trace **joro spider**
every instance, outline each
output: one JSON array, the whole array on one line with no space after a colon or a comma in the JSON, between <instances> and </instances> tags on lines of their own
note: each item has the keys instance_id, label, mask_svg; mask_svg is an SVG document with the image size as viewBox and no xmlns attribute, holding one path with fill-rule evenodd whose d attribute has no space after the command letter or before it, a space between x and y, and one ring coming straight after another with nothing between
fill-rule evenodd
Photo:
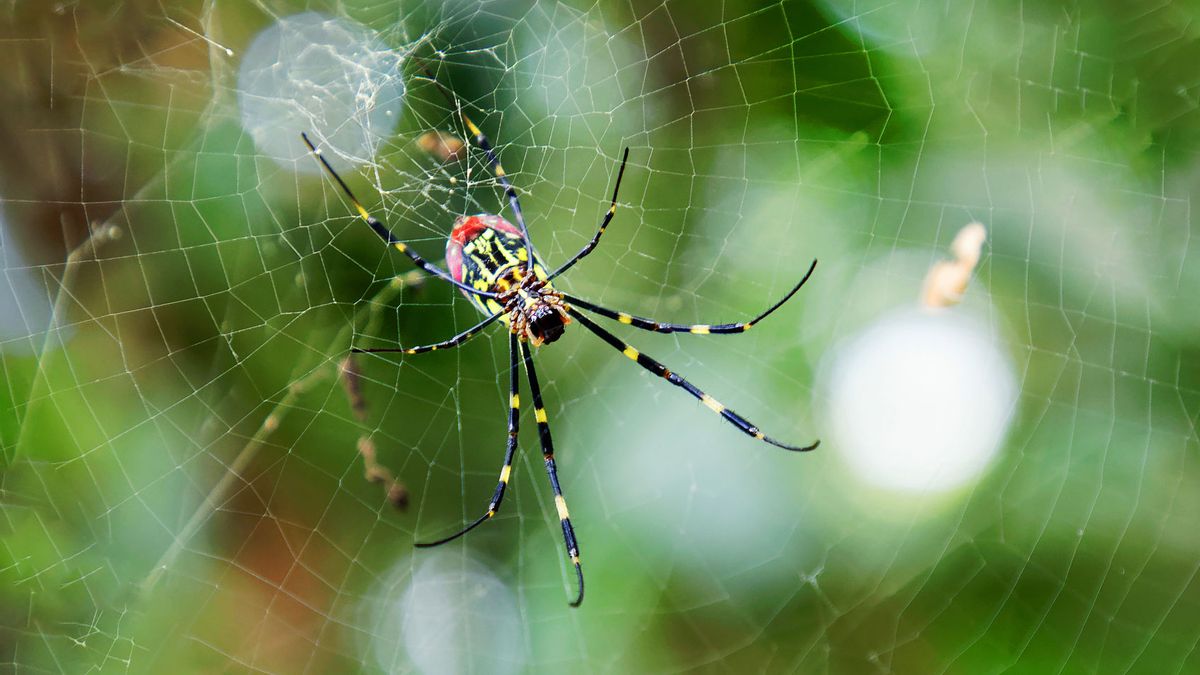
<instances>
[{"instance_id":1,"label":"joro spider","mask_svg":"<svg viewBox=\"0 0 1200 675\"><path fill-rule=\"evenodd\" d=\"M787 302L805 284L818 264L815 259L799 282L784 297L752 320L741 323L683 325L658 321L608 309L556 289L551 282L593 251L615 214L619 189L630 151L625 147L610 205L592 239L574 256L550 273L531 243L516 190L512 187L489 140L460 107L459 116L485 154L495 177L506 193L517 226L493 213L457 217L446 247L446 271L426 261L367 211L305 133L301 138L358 211L359 215L383 241L409 257L416 266L456 286L486 318L446 341L409 348L351 349L356 353L401 353L410 355L456 347L464 343L498 320L509 329L510 375L510 403L507 445L499 481L484 514L452 535L431 542L415 543L416 547L432 547L455 540L497 514L509 482L518 441L519 413L519 351L529 384L543 457L561 524L565 547L577 575L578 595L569 605L579 607L584 597L584 582L578 544L557 474L551 432L530 347L551 343L563 336L566 326L575 320L606 343L647 370L689 393L706 407L749 436L789 451L806 452L817 448L819 441L806 446L789 445L765 435L759 428L653 358L639 351L592 321L579 308L639 329L660 333L733 334L745 332Z\"/></svg>"}]
</instances>

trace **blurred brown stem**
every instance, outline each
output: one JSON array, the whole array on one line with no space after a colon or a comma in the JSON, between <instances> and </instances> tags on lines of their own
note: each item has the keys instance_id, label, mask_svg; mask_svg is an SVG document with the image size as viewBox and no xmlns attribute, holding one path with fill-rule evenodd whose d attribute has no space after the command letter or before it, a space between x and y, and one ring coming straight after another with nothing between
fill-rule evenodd
<instances>
[{"instance_id":1,"label":"blurred brown stem","mask_svg":"<svg viewBox=\"0 0 1200 675\"><path fill-rule=\"evenodd\" d=\"M364 475L367 481L373 483L382 483L385 487L385 494L389 502L399 509L405 509L408 504L408 491L403 483L395 479L388 469L377 462L375 445L369 434L364 433L359 437L356 446L364 461L365 469ZM365 423L368 415L368 405L361 389L361 376L356 359L352 353L342 361L340 368L341 377L352 412L360 423Z\"/></svg>"},{"instance_id":2,"label":"blurred brown stem","mask_svg":"<svg viewBox=\"0 0 1200 675\"><path fill-rule=\"evenodd\" d=\"M187 543L226 497L235 483L244 480L242 474L270 434L276 430L297 399L310 385L332 374L335 362L331 359L319 363L289 386L287 392L264 418L257 431L243 447L220 479L140 585L142 594L152 591L165 571L169 568ZM377 327L379 313L402 288L421 284L427 278L421 271L415 270L396 278L355 312L354 318L342 328L324 351L328 353L341 352L351 335L351 331L365 318L364 331L370 332ZM387 486L388 501L407 501L407 493L402 484L392 478L390 472L375 464L373 444L369 455L363 451L363 437L359 438L359 451L367 465L366 477L369 481L380 482L373 476L382 475L391 483Z\"/></svg>"}]
</instances>

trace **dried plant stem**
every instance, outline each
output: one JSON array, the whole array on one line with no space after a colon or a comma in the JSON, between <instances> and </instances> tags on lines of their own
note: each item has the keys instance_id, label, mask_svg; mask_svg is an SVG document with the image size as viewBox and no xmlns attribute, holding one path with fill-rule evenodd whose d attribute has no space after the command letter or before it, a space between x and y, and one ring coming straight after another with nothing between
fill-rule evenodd
<instances>
[{"instance_id":1,"label":"dried plant stem","mask_svg":"<svg viewBox=\"0 0 1200 675\"><path fill-rule=\"evenodd\" d=\"M253 436L246 443L176 537L139 586L143 594L151 592L198 530L227 498L234 485L245 480L243 473L265 441L278 427L299 396L315 383L335 373L346 373L332 358L319 363L289 386L286 393L267 414ZM418 269L396 278L357 310L352 321L342 328L324 351L328 353L338 353L344 349L354 327L365 321L364 331L370 332L377 327L379 314L401 289L421 283L426 278ZM388 492L403 488L388 472L376 464L372 444L369 453L363 451L363 436L359 441L359 451L367 465L367 479L377 483L382 479L372 479L373 475L383 476L390 482L387 487Z\"/></svg>"}]
</instances>

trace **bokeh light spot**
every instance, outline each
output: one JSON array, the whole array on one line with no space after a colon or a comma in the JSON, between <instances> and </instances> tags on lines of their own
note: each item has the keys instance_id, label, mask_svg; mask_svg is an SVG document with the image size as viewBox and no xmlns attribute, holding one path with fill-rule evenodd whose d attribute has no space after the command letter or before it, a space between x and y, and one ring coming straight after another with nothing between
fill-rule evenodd
<instances>
[{"instance_id":1,"label":"bokeh light spot","mask_svg":"<svg viewBox=\"0 0 1200 675\"><path fill-rule=\"evenodd\" d=\"M911 492L939 492L957 488L977 477L988 465L1000 446L1013 409L1017 387L1010 362L997 347L994 335L976 322L954 313L927 314L911 310L886 315L843 344L835 353L828 374L828 432L839 452L865 481L885 488Z\"/></svg>"},{"instance_id":2,"label":"bokeh light spot","mask_svg":"<svg viewBox=\"0 0 1200 675\"><path fill-rule=\"evenodd\" d=\"M365 161L372 156L382 140L393 132L404 106L405 88L402 77L402 57L390 49L365 27L310 11L282 18L256 36L246 51L238 75L238 94L243 128L250 133L260 151L280 162L292 163L307 152L299 134L306 130L321 146L332 146L343 156ZM295 165L301 171L316 173L320 170L316 162L301 162Z\"/></svg>"},{"instance_id":3,"label":"bokeh light spot","mask_svg":"<svg viewBox=\"0 0 1200 675\"><path fill-rule=\"evenodd\" d=\"M408 672L414 667L423 673L492 673L503 675L521 671L525 663L523 629L514 594L492 571L474 559L451 552L425 553L398 599L392 591L397 585L389 584L381 590L380 614L376 622L379 632L374 647L376 660L387 672ZM406 561L397 571L406 575L410 563Z\"/></svg>"},{"instance_id":4,"label":"bokeh light spot","mask_svg":"<svg viewBox=\"0 0 1200 675\"><path fill-rule=\"evenodd\" d=\"M34 353L45 343L49 346L57 346L64 336L60 334L58 340L45 341L46 331L51 328L53 309L51 297L45 285L40 281L38 269L30 264L10 233L8 218L0 211L0 264L5 272L0 277L0 351L11 354L23 354Z\"/></svg>"}]
</instances>

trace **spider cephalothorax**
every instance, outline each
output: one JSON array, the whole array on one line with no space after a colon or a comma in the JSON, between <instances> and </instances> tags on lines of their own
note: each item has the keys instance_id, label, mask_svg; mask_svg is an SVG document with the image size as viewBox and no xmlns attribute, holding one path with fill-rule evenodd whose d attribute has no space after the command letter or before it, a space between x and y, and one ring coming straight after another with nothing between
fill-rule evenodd
<instances>
[{"instance_id":1,"label":"spider cephalothorax","mask_svg":"<svg viewBox=\"0 0 1200 675\"><path fill-rule=\"evenodd\" d=\"M570 323L569 306L565 303L561 294L554 290L549 282L535 277L525 276L511 290L500 293L499 299L505 301L504 310L507 314L504 320L508 322L513 333L523 340L528 340L535 346L553 342L563 335L566 325Z\"/></svg>"},{"instance_id":2,"label":"spider cephalothorax","mask_svg":"<svg viewBox=\"0 0 1200 675\"><path fill-rule=\"evenodd\" d=\"M508 417L508 443L498 484L485 513L453 535L416 546L434 546L456 539L497 514L509 482L517 444L520 406L519 367L523 363L530 389L543 459L561 524L566 551L576 571L579 592L572 606L581 604L584 590L579 548L558 477L547 413L542 398L530 343L536 346L557 341L572 319L643 368L683 390L746 435L784 449L803 452L817 448L817 443L799 447L777 441L678 374L596 324L582 309L639 329L662 333L734 334L746 331L788 301L812 275L816 260L789 293L760 315L746 322L719 324L677 324L660 322L615 311L556 290L550 282L594 250L617 209L617 195L630 150L626 148L613 190L612 201L593 238L572 258L549 273L531 243L518 197L487 138L460 109L460 118L486 156L498 183L505 191L516 225L495 214L461 216L455 221L446 249L447 271L427 262L368 213L306 135L305 140L369 226L390 245L409 257L416 266L456 286L487 318L444 342L407 348L354 349L358 352L394 352L414 354L459 346L499 319L509 327L510 379L510 403ZM449 92L444 92L453 107L458 107Z\"/></svg>"}]
</instances>

